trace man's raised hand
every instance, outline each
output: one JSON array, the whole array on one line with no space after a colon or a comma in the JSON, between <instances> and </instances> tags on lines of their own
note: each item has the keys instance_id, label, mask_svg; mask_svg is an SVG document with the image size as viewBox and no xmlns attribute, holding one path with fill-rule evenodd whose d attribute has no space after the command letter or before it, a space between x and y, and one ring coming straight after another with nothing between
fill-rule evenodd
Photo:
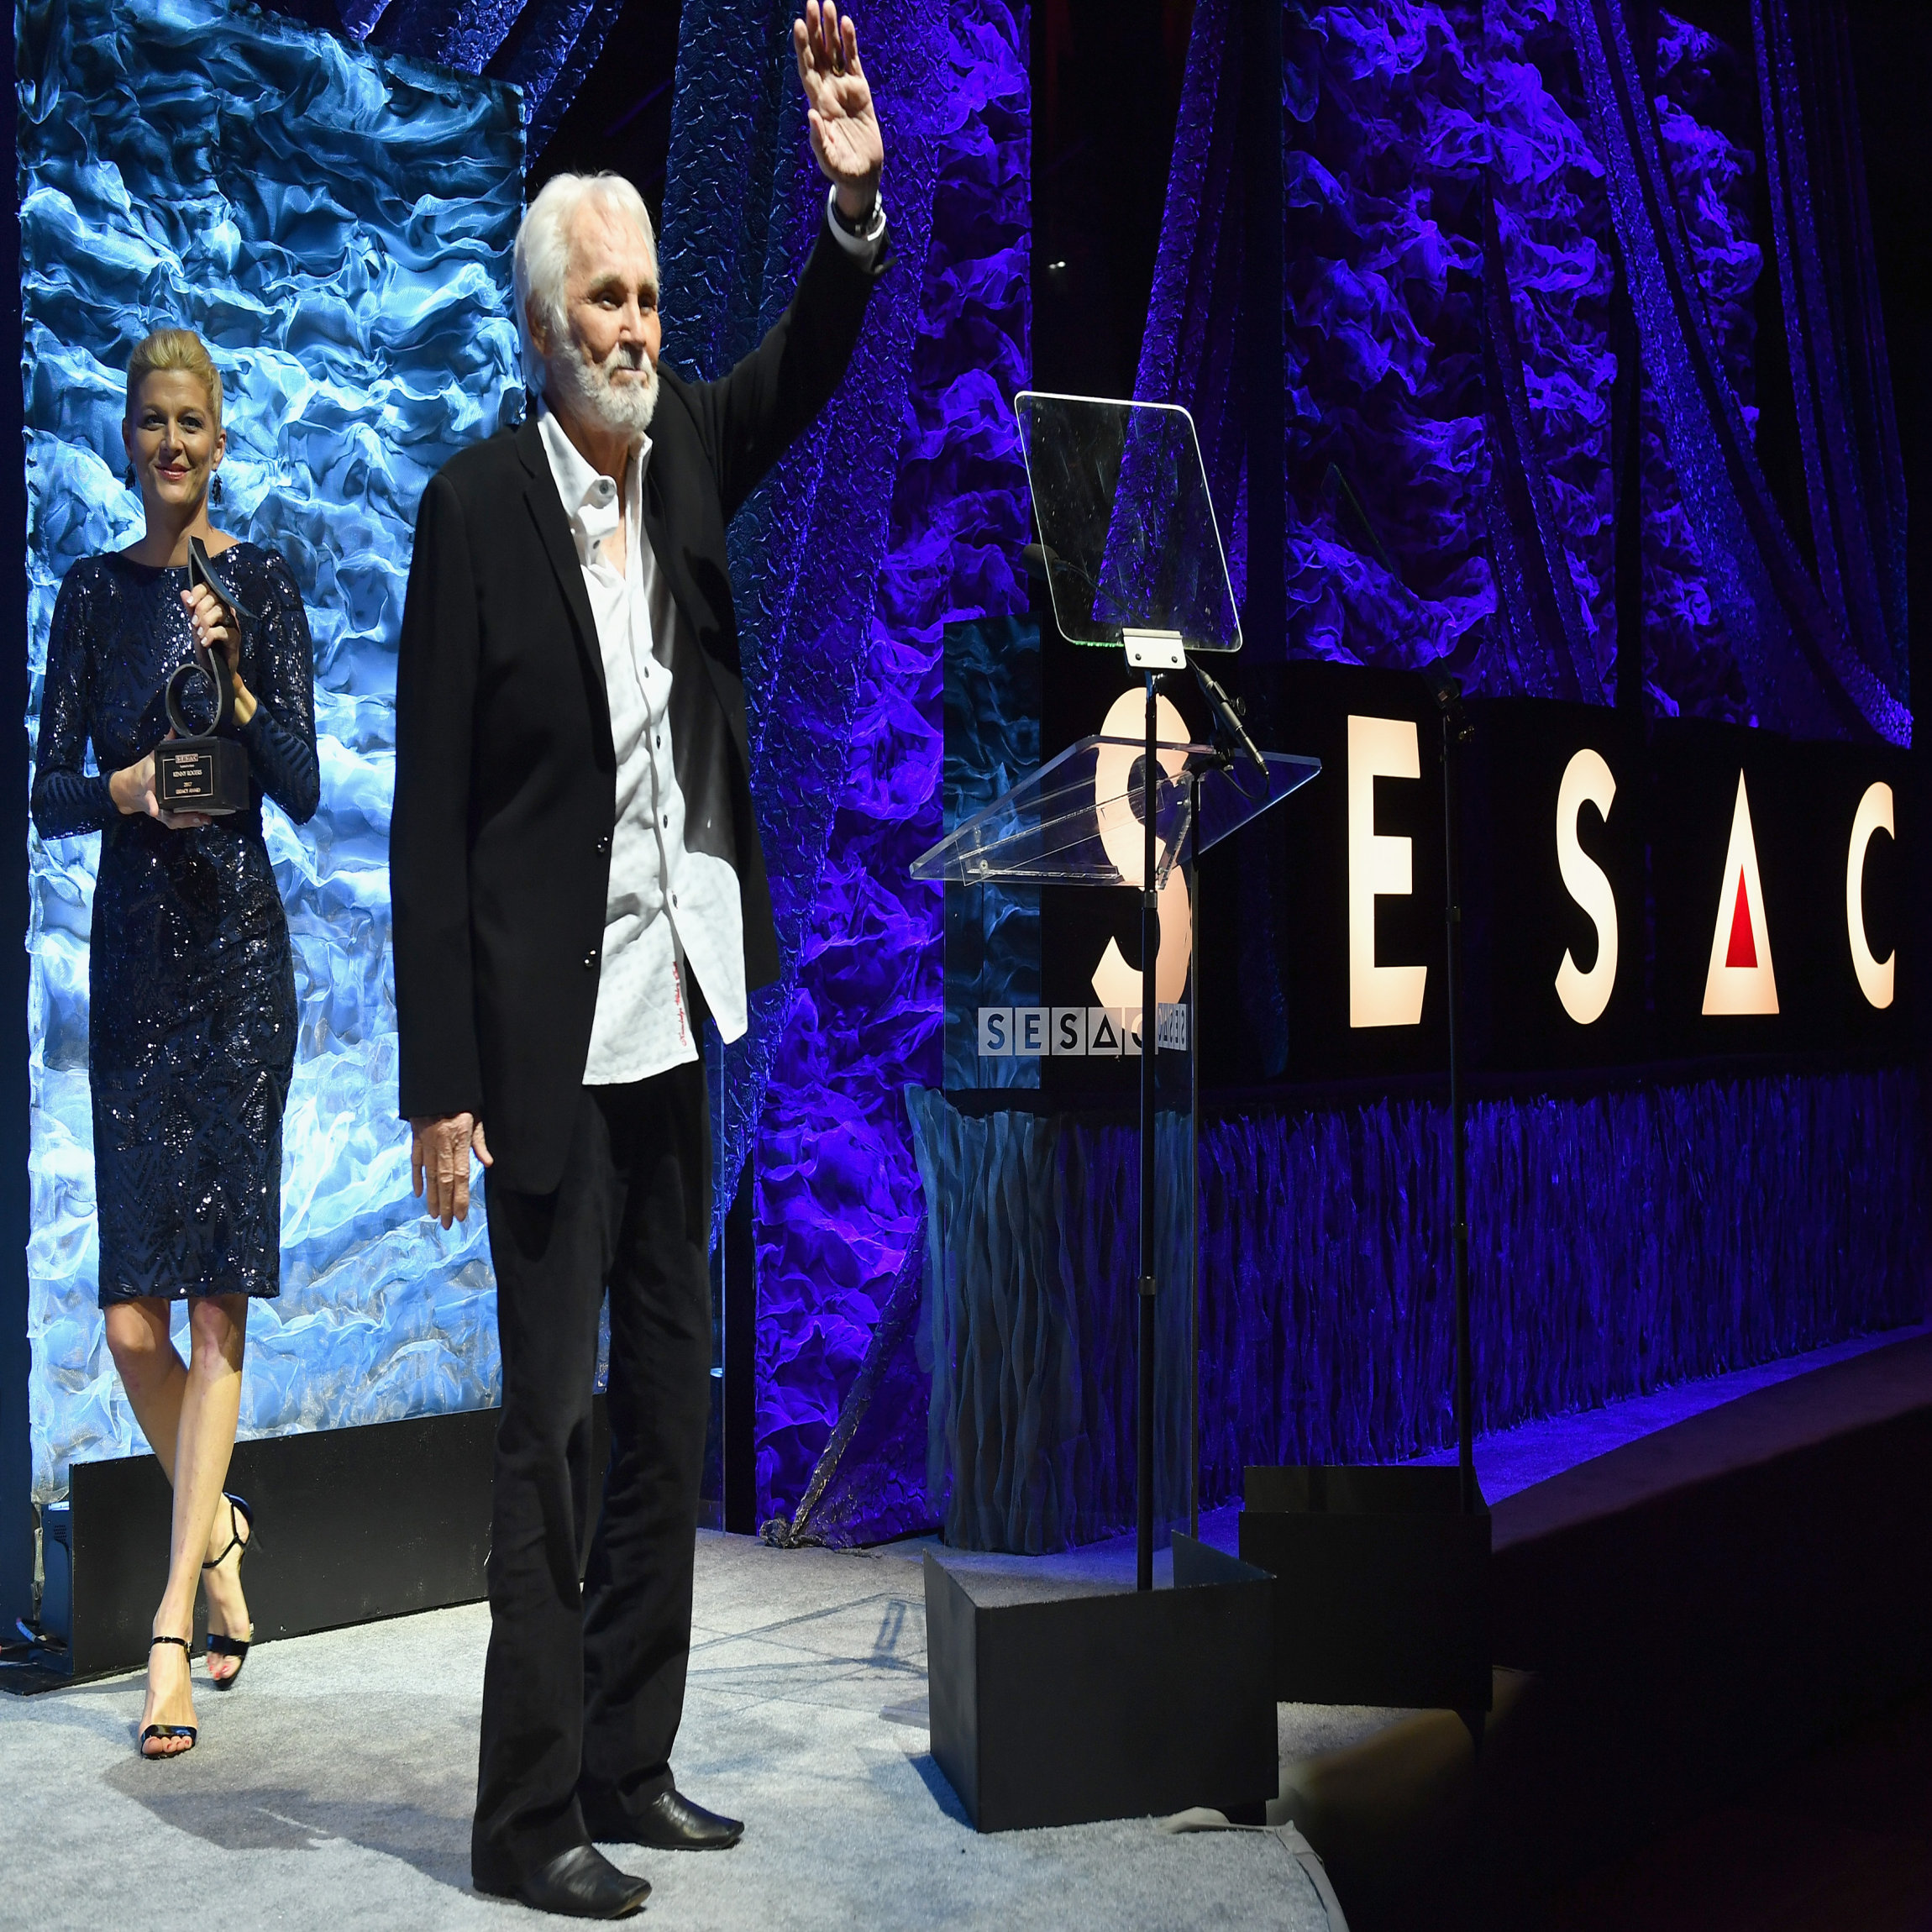
<instances>
[{"instance_id":1,"label":"man's raised hand","mask_svg":"<svg viewBox=\"0 0 1932 1932\"><path fill-rule=\"evenodd\" d=\"M841 213L854 222L867 216L874 204L883 163L883 143L869 83L859 62L855 24L849 16L841 16L836 5L806 0L804 18L794 20L793 39L801 88L807 102L811 144L822 171L834 185Z\"/></svg>"}]
</instances>

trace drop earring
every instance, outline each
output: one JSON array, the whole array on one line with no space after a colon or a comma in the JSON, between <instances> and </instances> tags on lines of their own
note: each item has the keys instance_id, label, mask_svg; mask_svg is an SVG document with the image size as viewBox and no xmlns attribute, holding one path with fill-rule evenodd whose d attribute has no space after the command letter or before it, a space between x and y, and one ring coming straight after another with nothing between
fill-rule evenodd
<instances>
[{"instance_id":1,"label":"drop earring","mask_svg":"<svg viewBox=\"0 0 1932 1932\"><path fill-rule=\"evenodd\" d=\"M212 480L210 492L212 501L218 505L223 502L224 495L223 484L218 471Z\"/></svg>"},{"instance_id":2,"label":"drop earring","mask_svg":"<svg viewBox=\"0 0 1932 1932\"><path fill-rule=\"evenodd\" d=\"M125 476L127 487L131 490L138 490L139 485L138 474L134 464L130 460L127 467Z\"/></svg>"}]
</instances>

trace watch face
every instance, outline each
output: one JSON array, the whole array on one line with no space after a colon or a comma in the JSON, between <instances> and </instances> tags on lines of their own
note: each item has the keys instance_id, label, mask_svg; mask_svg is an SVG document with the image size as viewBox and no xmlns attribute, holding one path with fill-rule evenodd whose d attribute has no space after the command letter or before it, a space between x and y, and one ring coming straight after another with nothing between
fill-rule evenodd
<instances>
[{"instance_id":1,"label":"watch face","mask_svg":"<svg viewBox=\"0 0 1932 1932\"><path fill-rule=\"evenodd\" d=\"M871 206L858 218L848 218L839 206L834 189L830 202L832 217L845 232L854 236L861 236L868 232L876 217L879 204L876 196Z\"/></svg>"}]
</instances>

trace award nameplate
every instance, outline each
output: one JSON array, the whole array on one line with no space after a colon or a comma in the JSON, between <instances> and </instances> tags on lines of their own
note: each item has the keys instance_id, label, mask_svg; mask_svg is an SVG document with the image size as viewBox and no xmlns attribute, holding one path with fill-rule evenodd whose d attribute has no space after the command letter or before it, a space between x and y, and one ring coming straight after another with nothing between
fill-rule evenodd
<instances>
[{"instance_id":1,"label":"award nameplate","mask_svg":"<svg viewBox=\"0 0 1932 1932\"><path fill-rule=\"evenodd\" d=\"M154 752L154 792L156 803L163 811L218 816L245 809L250 802L249 763L245 748L225 731L232 729L234 705L233 678L224 656L197 645L194 659L178 667L167 681L164 699L174 735ZM232 625L248 614L213 571L200 538L190 538L190 584L206 586L228 610ZM212 695L212 717L198 728L182 709L189 692L199 683Z\"/></svg>"}]
</instances>

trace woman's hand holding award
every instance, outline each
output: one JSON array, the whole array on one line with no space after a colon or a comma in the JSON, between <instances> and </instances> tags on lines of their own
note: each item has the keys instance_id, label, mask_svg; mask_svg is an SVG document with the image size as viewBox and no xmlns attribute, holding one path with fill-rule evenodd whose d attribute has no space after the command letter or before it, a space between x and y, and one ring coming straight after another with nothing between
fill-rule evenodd
<instances>
[{"instance_id":1,"label":"woman's hand holding award","mask_svg":"<svg viewBox=\"0 0 1932 1932\"><path fill-rule=\"evenodd\" d=\"M245 616L213 570L201 538L190 538L190 596L205 590L208 598L195 600L205 610L210 598L220 609L213 644L197 633L195 659L178 667L167 683L165 697L172 733L153 753L153 794L156 806L165 813L222 816L245 808L249 800L249 765L245 749L234 735L241 691L227 647L233 639L239 659L239 618ZM197 727L183 709L197 683L213 691L213 715Z\"/></svg>"}]
</instances>

